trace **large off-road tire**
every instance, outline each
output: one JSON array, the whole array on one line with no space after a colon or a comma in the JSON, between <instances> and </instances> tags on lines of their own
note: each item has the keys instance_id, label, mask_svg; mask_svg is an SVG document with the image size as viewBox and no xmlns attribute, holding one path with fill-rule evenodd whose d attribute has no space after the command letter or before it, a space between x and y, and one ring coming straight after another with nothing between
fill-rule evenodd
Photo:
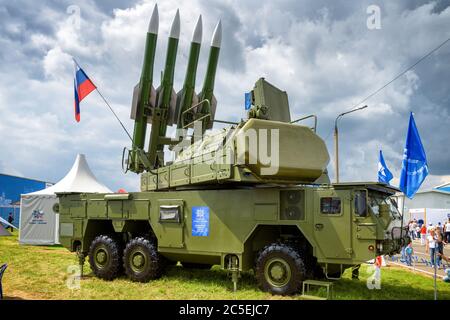
<instances>
[{"instance_id":1,"label":"large off-road tire","mask_svg":"<svg viewBox=\"0 0 450 320\"><path fill-rule=\"evenodd\" d=\"M301 290L302 283L306 276L306 269L304 260L299 252L299 250L289 245L281 243L273 243L263 248L259 254L256 261L256 276L259 286L263 291L267 291L279 295L291 295L297 293Z\"/></svg>"},{"instance_id":2,"label":"large off-road tire","mask_svg":"<svg viewBox=\"0 0 450 320\"><path fill-rule=\"evenodd\" d=\"M191 263L188 262L182 262L182 266L185 268L190 269L196 269L207 270L211 269L212 265L210 264Z\"/></svg>"},{"instance_id":3,"label":"large off-road tire","mask_svg":"<svg viewBox=\"0 0 450 320\"><path fill-rule=\"evenodd\" d=\"M100 235L95 238L92 242L89 249L89 261L91 269L95 275L99 278L106 280L112 280L121 274L122 268L121 253L119 241L110 236L106 235Z\"/></svg>"},{"instance_id":4,"label":"large off-road tire","mask_svg":"<svg viewBox=\"0 0 450 320\"><path fill-rule=\"evenodd\" d=\"M155 244L146 238L138 237L128 242L124 251L124 255L123 260L125 272L132 281L139 282L146 282L161 277L166 264L165 258L157 252L157 248Z\"/></svg>"}]
</instances>

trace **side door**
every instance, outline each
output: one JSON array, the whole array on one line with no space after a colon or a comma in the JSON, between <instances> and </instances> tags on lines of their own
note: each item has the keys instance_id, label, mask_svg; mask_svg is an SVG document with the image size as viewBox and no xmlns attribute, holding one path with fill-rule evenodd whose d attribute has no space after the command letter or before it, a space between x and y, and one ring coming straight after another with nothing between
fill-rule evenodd
<instances>
[{"instance_id":1,"label":"side door","mask_svg":"<svg viewBox=\"0 0 450 320\"><path fill-rule=\"evenodd\" d=\"M346 190L319 190L315 193L314 202L314 235L319 248L325 258L336 259L346 259L351 258L353 251L351 237L352 232L351 209L351 199L350 192Z\"/></svg>"}]
</instances>

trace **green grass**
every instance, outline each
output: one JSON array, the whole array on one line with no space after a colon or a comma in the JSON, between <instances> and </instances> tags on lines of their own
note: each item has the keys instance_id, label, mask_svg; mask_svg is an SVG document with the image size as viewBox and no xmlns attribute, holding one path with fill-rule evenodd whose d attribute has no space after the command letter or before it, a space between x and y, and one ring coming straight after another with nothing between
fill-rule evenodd
<instances>
[{"instance_id":1,"label":"green grass","mask_svg":"<svg viewBox=\"0 0 450 320\"><path fill-rule=\"evenodd\" d=\"M8 298L39 299L258 299L301 299L300 295L289 297L281 297L262 292L258 288L252 272L243 273L236 294L232 290L232 284L226 272L215 266L209 271L184 269L180 266L170 267L161 279L144 284L140 283L134 283L123 277L110 282L101 280L92 276L88 263L85 264L85 276L81 281L81 290L72 290L67 287L66 282L69 278L68 267L72 265L78 265L74 254L69 252L64 248L56 246L50 247L22 246L18 244L17 236L12 237L0 237L0 263L9 263L3 279L4 294ZM342 279L334 283L335 299L433 299L433 281L431 277L424 276L401 269L392 267L382 269L381 290L369 290L366 286L366 280L371 274L371 266L361 266L360 281L350 279L350 270L346 271ZM445 283L438 279L438 299L450 299L450 284ZM325 295L324 289L313 292L321 296Z\"/></svg>"}]
</instances>

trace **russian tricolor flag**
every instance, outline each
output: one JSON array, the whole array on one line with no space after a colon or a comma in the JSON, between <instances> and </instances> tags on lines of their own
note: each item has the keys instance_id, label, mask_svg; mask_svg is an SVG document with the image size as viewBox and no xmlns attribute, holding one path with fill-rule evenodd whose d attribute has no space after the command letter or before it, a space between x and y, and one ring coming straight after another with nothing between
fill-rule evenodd
<instances>
[{"instance_id":1,"label":"russian tricolor flag","mask_svg":"<svg viewBox=\"0 0 450 320\"><path fill-rule=\"evenodd\" d=\"M80 120L80 102L89 94L96 89L96 87L86 74L77 63L74 59L75 72L74 79L74 87L75 101L74 105L75 109L75 118L78 123Z\"/></svg>"}]
</instances>

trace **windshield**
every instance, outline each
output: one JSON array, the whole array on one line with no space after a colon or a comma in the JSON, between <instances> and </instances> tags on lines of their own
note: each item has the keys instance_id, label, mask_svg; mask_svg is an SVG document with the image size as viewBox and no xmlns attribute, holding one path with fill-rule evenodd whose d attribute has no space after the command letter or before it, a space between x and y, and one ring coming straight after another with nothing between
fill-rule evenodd
<instances>
[{"instance_id":1,"label":"windshield","mask_svg":"<svg viewBox=\"0 0 450 320\"><path fill-rule=\"evenodd\" d=\"M373 214L378 216L380 213L380 205L387 205L390 210L389 211L392 217L395 218L401 218L401 215L398 209L397 203L395 199L395 197L385 194L377 192L373 192L375 193L369 193L369 211Z\"/></svg>"},{"instance_id":2,"label":"windshield","mask_svg":"<svg viewBox=\"0 0 450 320\"><path fill-rule=\"evenodd\" d=\"M388 199L391 210L392 213L394 217L396 217L401 218L402 216L398 208L398 204L395 197L393 196L391 196L386 199Z\"/></svg>"}]
</instances>

